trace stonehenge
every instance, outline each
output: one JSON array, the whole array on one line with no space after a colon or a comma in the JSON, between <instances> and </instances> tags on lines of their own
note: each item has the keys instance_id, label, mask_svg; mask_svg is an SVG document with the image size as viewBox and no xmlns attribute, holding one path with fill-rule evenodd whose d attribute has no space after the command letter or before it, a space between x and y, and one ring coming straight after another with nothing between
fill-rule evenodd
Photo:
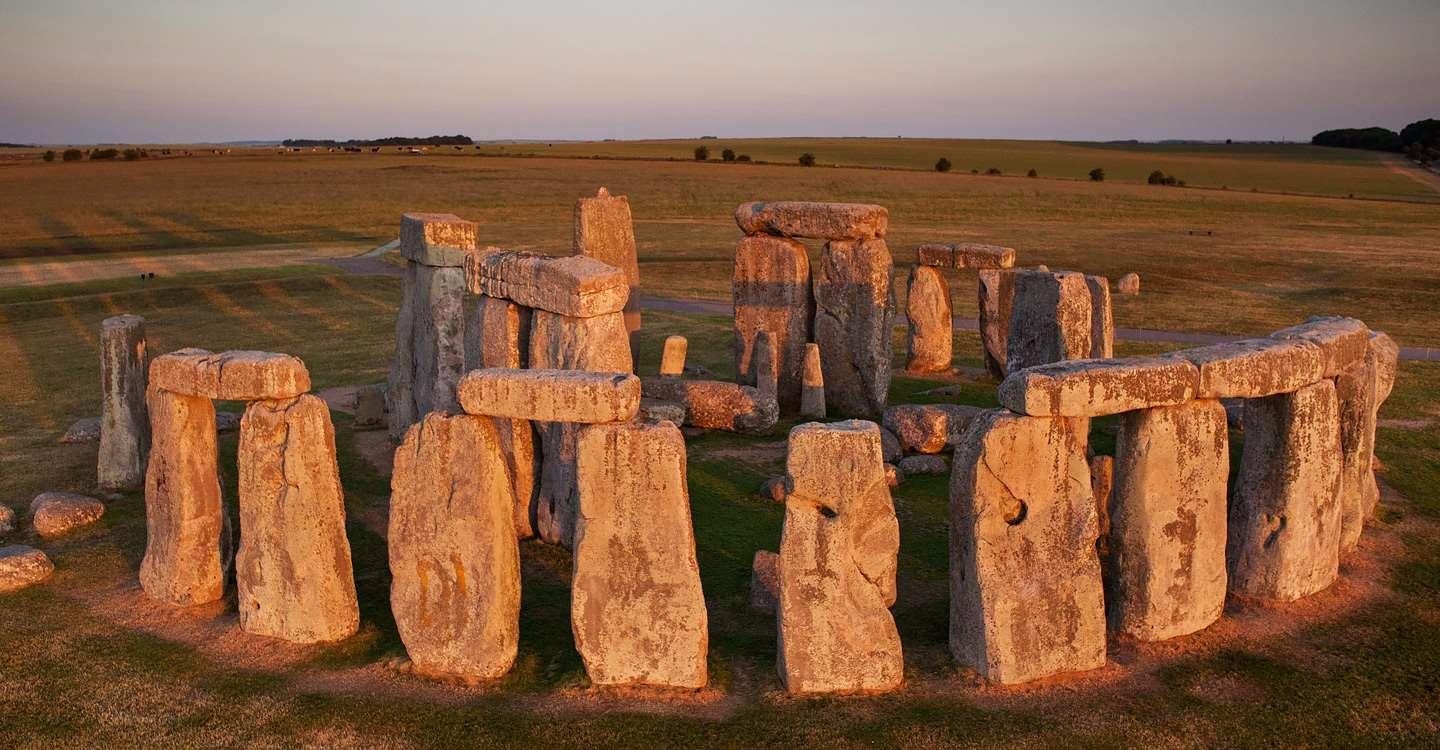
<instances>
[{"instance_id":1,"label":"stonehenge","mask_svg":"<svg viewBox=\"0 0 1440 750\"><path fill-rule=\"evenodd\" d=\"M1033 269L993 268L979 270L978 301L978 320L985 363L992 375L1003 379L1009 372L1036 365L1073 359L1108 358L1113 355L1114 326L1108 278L1069 272L1050 272L1044 265Z\"/></svg>"},{"instance_id":2,"label":"stonehenge","mask_svg":"<svg viewBox=\"0 0 1440 750\"><path fill-rule=\"evenodd\" d=\"M967 242L950 244L923 244L916 248L916 262L911 271L907 295L908 344L907 371L914 373L944 372L950 369L952 360L953 326L950 291L942 269L975 269L982 277L981 297L984 297L983 279L986 274L1013 267L1016 255L1014 248ZM981 330L985 328L985 306L981 305Z\"/></svg>"},{"instance_id":3,"label":"stonehenge","mask_svg":"<svg viewBox=\"0 0 1440 750\"><path fill-rule=\"evenodd\" d=\"M137 489L143 486L150 439L145 401L147 366L145 323L143 318L133 315L120 315L104 319L101 325L101 357L102 411L99 435L99 455L97 465L98 484L105 489Z\"/></svg>"},{"instance_id":4,"label":"stonehenge","mask_svg":"<svg viewBox=\"0 0 1440 750\"><path fill-rule=\"evenodd\" d=\"M754 385L751 362L754 337L761 330L769 331L776 346L779 371L779 396L781 408L788 412L799 408L802 399L806 352L811 340L814 309L811 287L811 271L805 245L793 239L766 235L744 236L736 249L732 286L734 309L735 370L738 382L744 385Z\"/></svg>"},{"instance_id":5,"label":"stonehenge","mask_svg":"<svg viewBox=\"0 0 1440 750\"><path fill-rule=\"evenodd\" d=\"M577 200L573 215L572 255L594 258L623 272L630 292L623 309L627 330L633 335L642 327L638 298L634 292L640 285L637 251L629 202L627 196L611 196L606 187L600 187L595 197L583 197ZM631 346L633 351L636 343L632 337Z\"/></svg>"}]
</instances>

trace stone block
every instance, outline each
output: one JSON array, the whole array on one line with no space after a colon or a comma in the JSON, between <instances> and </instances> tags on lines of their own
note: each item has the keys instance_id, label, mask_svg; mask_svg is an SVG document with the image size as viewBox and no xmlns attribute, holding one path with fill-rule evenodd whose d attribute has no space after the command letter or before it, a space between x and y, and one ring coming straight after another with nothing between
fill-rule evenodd
<instances>
[{"instance_id":1,"label":"stone block","mask_svg":"<svg viewBox=\"0 0 1440 750\"><path fill-rule=\"evenodd\" d=\"M1315 316L1304 323L1274 332L1270 337L1280 339L1296 339L1309 342L1320 348L1323 363L1321 377L1334 378L1354 365L1362 362L1368 349L1370 331L1362 322L1353 318L1333 316Z\"/></svg>"},{"instance_id":2,"label":"stone block","mask_svg":"<svg viewBox=\"0 0 1440 750\"><path fill-rule=\"evenodd\" d=\"M1230 398L1256 398L1295 391L1323 378L1324 362L1321 349L1312 343L1298 339L1263 338L1245 340L1183 350L1170 355L1192 362L1199 370L1199 383L1194 396L1205 399Z\"/></svg>"},{"instance_id":3,"label":"stone block","mask_svg":"<svg viewBox=\"0 0 1440 750\"><path fill-rule=\"evenodd\" d=\"M498 251L492 247L467 253L465 265L466 281L472 293L510 300L521 305L570 317L587 318L624 311L630 288L624 271L594 258L583 256L554 257L522 252Z\"/></svg>"},{"instance_id":4,"label":"stone block","mask_svg":"<svg viewBox=\"0 0 1440 750\"><path fill-rule=\"evenodd\" d=\"M920 245L917 249L917 264L924 266L957 269L967 269L988 270L1013 268L1015 261L1015 250L1012 248L988 244L964 242L947 244L935 243Z\"/></svg>"},{"instance_id":5,"label":"stone block","mask_svg":"<svg viewBox=\"0 0 1440 750\"><path fill-rule=\"evenodd\" d=\"M529 345L532 310L508 300L480 296L466 325L465 358L465 370L500 367L523 368L528 366Z\"/></svg>"},{"instance_id":6,"label":"stone block","mask_svg":"<svg viewBox=\"0 0 1440 750\"><path fill-rule=\"evenodd\" d=\"M825 419L826 409L823 373L819 345L814 343L807 343L805 349L805 358L803 366L802 385L800 404L800 416L810 419Z\"/></svg>"},{"instance_id":7,"label":"stone block","mask_svg":"<svg viewBox=\"0 0 1440 750\"><path fill-rule=\"evenodd\" d=\"M0 546L0 594L5 594L20 590L44 581L54 573L54 567L49 559L42 551L23 545Z\"/></svg>"},{"instance_id":8,"label":"stone block","mask_svg":"<svg viewBox=\"0 0 1440 750\"><path fill-rule=\"evenodd\" d=\"M1088 274L1085 278L1091 301L1091 341L1090 358L1113 358L1114 326L1111 298L1108 278Z\"/></svg>"},{"instance_id":9,"label":"stone block","mask_svg":"<svg viewBox=\"0 0 1440 750\"><path fill-rule=\"evenodd\" d=\"M926 454L938 453L953 448L964 433L972 419L986 410L977 407L955 404L905 404L888 407L885 411L883 421L884 428L894 434L903 450Z\"/></svg>"},{"instance_id":10,"label":"stone block","mask_svg":"<svg viewBox=\"0 0 1440 750\"><path fill-rule=\"evenodd\" d=\"M1055 273L1026 270L1016 273L1007 341L1006 372L1012 372L1029 367L1061 361L1088 358L1092 351L1092 308L1089 288L1084 275L1072 272Z\"/></svg>"},{"instance_id":11,"label":"stone block","mask_svg":"<svg viewBox=\"0 0 1440 750\"><path fill-rule=\"evenodd\" d=\"M102 416L100 421L97 478L100 488L113 490L142 488L150 440L148 415L146 409L147 367L145 320L132 314L106 318L101 325Z\"/></svg>"},{"instance_id":12,"label":"stone block","mask_svg":"<svg viewBox=\"0 0 1440 750\"><path fill-rule=\"evenodd\" d=\"M978 275L978 326L986 368L995 378L1004 378L1007 371L1006 366L1010 320L1013 304L1016 270L981 270Z\"/></svg>"},{"instance_id":13,"label":"stone block","mask_svg":"<svg viewBox=\"0 0 1440 750\"><path fill-rule=\"evenodd\" d=\"M402 215L400 231L400 255L413 263L437 267L459 267L463 265L466 252L477 248L478 227L475 222L464 220L452 214L438 213L406 213Z\"/></svg>"},{"instance_id":14,"label":"stone block","mask_svg":"<svg viewBox=\"0 0 1440 750\"><path fill-rule=\"evenodd\" d=\"M777 352L780 404L785 411L797 409L802 398L804 358L811 336L814 307L810 264L805 246L797 241L771 236L752 236L741 239L736 250L732 282L734 317L735 371L741 384L754 385L750 360L756 334L762 330L770 331Z\"/></svg>"},{"instance_id":15,"label":"stone block","mask_svg":"<svg viewBox=\"0 0 1440 750\"><path fill-rule=\"evenodd\" d=\"M597 423L624 421L634 418L639 406L641 391L640 378L624 373L601 373L573 370L489 368L471 371L460 381L459 401L467 413L506 418L552 422Z\"/></svg>"},{"instance_id":16,"label":"stone block","mask_svg":"<svg viewBox=\"0 0 1440 750\"><path fill-rule=\"evenodd\" d=\"M708 380L684 380L676 378L642 378L642 392L645 397L679 403L685 410L685 424L706 429L714 429L753 434L767 432L778 422L778 408L773 398L765 398L758 389L729 382Z\"/></svg>"},{"instance_id":17,"label":"stone block","mask_svg":"<svg viewBox=\"0 0 1440 750\"><path fill-rule=\"evenodd\" d=\"M105 511L105 505L101 501L87 496L63 492L45 492L35 497L30 504L31 523L37 534L47 539L63 535L75 529L89 525L100 519Z\"/></svg>"},{"instance_id":18,"label":"stone block","mask_svg":"<svg viewBox=\"0 0 1440 750\"><path fill-rule=\"evenodd\" d=\"M949 288L942 273L935 268L917 264L911 271L908 284L906 310L908 325L908 350L906 370L916 373L946 372L951 368L953 356L953 318Z\"/></svg>"},{"instance_id":19,"label":"stone block","mask_svg":"<svg viewBox=\"0 0 1440 750\"><path fill-rule=\"evenodd\" d=\"M735 218L740 229L748 235L766 234L827 240L864 240L884 237L888 228L888 211L882 206L866 204L780 201L776 202L751 202L742 204L736 209Z\"/></svg>"},{"instance_id":20,"label":"stone block","mask_svg":"<svg viewBox=\"0 0 1440 750\"><path fill-rule=\"evenodd\" d=\"M667 337L664 342L659 372L660 375L678 377L683 375L688 343L686 337L673 335Z\"/></svg>"},{"instance_id":21,"label":"stone block","mask_svg":"<svg viewBox=\"0 0 1440 750\"><path fill-rule=\"evenodd\" d=\"M893 262L884 241L877 239L857 242L830 241L822 249L820 267L814 281L816 305L814 337L820 348L828 413L841 416L878 418L885 407L890 385L895 304L891 282Z\"/></svg>"},{"instance_id":22,"label":"stone block","mask_svg":"<svg viewBox=\"0 0 1440 750\"><path fill-rule=\"evenodd\" d=\"M221 599L223 587L220 546L222 508L217 465L217 434L214 405L209 397L185 395L159 389L153 380L147 396L152 438L151 453L147 468L145 494L147 542L138 577L146 594L157 601L180 606L203 604Z\"/></svg>"},{"instance_id":23,"label":"stone block","mask_svg":"<svg viewBox=\"0 0 1440 750\"><path fill-rule=\"evenodd\" d=\"M998 393L999 402L1011 411L1032 416L1093 417L1153 407L1182 404L1194 398L1199 378L1197 368L1187 360L1176 357L1131 357L1121 359L1064 361L1030 368L1012 373L1001 384Z\"/></svg>"},{"instance_id":24,"label":"stone block","mask_svg":"<svg viewBox=\"0 0 1440 750\"><path fill-rule=\"evenodd\" d=\"M150 386L173 393L216 400L244 401L292 398L308 391L311 385L308 371L301 360L288 354L253 351L227 351L216 354L202 349L182 349L156 358L150 365Z\"/></svg>"}]
</instances>

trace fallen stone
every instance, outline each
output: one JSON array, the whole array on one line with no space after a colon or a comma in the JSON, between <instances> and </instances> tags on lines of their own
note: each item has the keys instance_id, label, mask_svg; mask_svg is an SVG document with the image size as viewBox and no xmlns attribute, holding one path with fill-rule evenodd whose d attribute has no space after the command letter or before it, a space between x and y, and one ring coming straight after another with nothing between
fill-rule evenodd
<instances>
[{"instance_id":1,"label":"fallen stone","mask_svg":"<svg viewBox=\"0 0 1440 750\"><path fill-rule=\"evenodd\" d=\"M24 545L12 545L0 548L0 595L20 590L48 579L54 573L54 566L42 551Z\"/></svg>"},{"instance_id":2,"label":"fallen stone","mask_svg":"<svg viewBox=\"0 0 1440 750\"><path fill-rule=\"evenodd\" d=\"M918 265L912 268L907 289L906 311L908 324L907 348L908 352L906 370L916 373L929 373L949 371L953 357L953 317L949 289L943 274L936 269L925 265Z\"/></svg>"},{"instance_id":3,"label":"fallen stone","mask_svg":"<svg viewBox=\"0 0 1440 750\"><path fill-rule=\"evenodd\" d=\"M663 376L683 376L688 343L686 337L675 335L667 337L664 342L659 370L659 374Z\"/></svg>"},{"instance_id":4,"label":"fallen stone","mask_svg":"<svg viewBox=\"0 0 1440 750\"><path fill-rule=\"evenodd\" d=\"M222 509L217 464L217 434L213 402L208 397L183 395L159 389L153 379L147 397L152 439L145 489L147 544L138 575L143 589L153 599L178 606L191 606L221 599L223 587L220 547Z\"/></svg>"},{"instance_id":5,"label":"fallen stone","mask_svg":"<svg viewBox=\"0 0 1440 750\"><path fill-rule=\"evenodd\" d=\"M752 561L752 576L750 586L750 606L754 609L769 614L774 614L777 609L778 575L777 571L779 555L773 551L757 550Z\"/></svg>"},{"instance_id":6,"label":"fallen stone","mask_svg":"<svg viewBox=\"0 0 1440 750\"><path fill-rule=\"evenodd\" d=\"M751 361L754 339L759 331L769 331L776 346L780 404L788 413L801 404L806 352L811 336L814 307L809 259L804 245L794 240L767 236L741 238L736 250L732 280L732 294L734 310L734 365L741 384L754 385Z\"/></svg>"},{"instance_id":7,"label":"fallen stone","mask_svg":"<svg viewBox=\"0 0 1440 750\"><path fill-rule=\"evenodd\" d=\"M963 242L964 243L941 244L935 243L920 245L917 249L917 263L922 266L962 269L1007 269L1014 266L1015 258L1015 249L1001 246L977 243Z\"/></svg>"},{"instance_id":8,"label":"fallen stone","mask_svg":"<svg viewBox=\"0 0 1440 750\"><path fill-rule=\"evenodd\" d=\"M182 395L218 400L244 401L292 398L310 390L311 383L308 371L300 359L287 354L252 351L225 351L217 354L194 348L180 350L155 358L150 365L150 384L155 388Z\"/></svg>"},{"instance_id":9,"label":"fallen stone","mask_svg":"<svg viewBox=\"0 0 1440 750\"><path fill-rule=\"evenodd\" d=\"M1230 503L1227 554L1230 592L1245 597L1275 601L1292 601L1327 588L1337 578L1341 535L1339 415L1334 383L1323 379L1297 391L1249 401L1245 409L1245 433L1241 461Z\"/></svg>"},{"instance_id":10,"label":"fallen stone","mask_svg":"<svg viewBox=\"0 0 1440 750\"><path fill-rule=\"evenodd\" d=\"M1087 275L1085 279L1089 291L1091 303L1091 341L1090 358L1113 358L1114 326L1111 298L1108 278L1100 276Z\"/></svg>"},{"instance_id":11,"label":"fallen stone","mask_svg":"<svg viewBox=\"0 0 1440 750\"><path fill-rule=\"evenodd\" d=\"M896 467L907 476L918 475L943 475L949 472L949 465L943 456L935 455L913 455L902 458Z\"/></svg>"},{"instance_id":12,"label":"fallen stone","mask_svg":"<svg viewBox=\"0 0 1440 750\"><path fill-rule=\"evenodd\" d=\"M889 407L885 410L883 420L884 428L896 436L903 450L927 454L935 454L954 447L973 418L986 410L977 407L955 404L903 404Z\"/></svg>"},{"instance_id":13,"label":"fallen stone","mask_svg":"<svg viewBox=\"0 0 1440 750\"><path fill-rule=\"evenodd\" d=\"M1140 292L1140 278L1137 273L1132 272L1122 275L1117 283L1117 293L1124 295L1138 295Z\"/></svg>"},{"instance_id":14,"label":"fallen stone","mask_svg":"<svg viewBox=\"0 0 1440 750\"><path fill-rule=\"evenodd\" d=\"M87 496L63 492L45 492L35 497L30 506L32 526L40 536L47 539L65 534L73 530L93 523L102 517L105 511L105 505L101 501Z\"/></svg>"},{"instance_id":15,"label":"fallen stone","mask_svg":"<svg viewBox=\"0 0 1440 750\"><path fill-rule=\"evenodd\" d=\"M684 424L686 415L684 405L676 402L653 398L646 398L642 397L637 414L638 419L651 422L666 421L672 422L678 426Z\"/></svg>"},{"instance_id":16,"label":"fallen stone","mask_svg":"<svg viewBox=\"0 0 1440 750\"><path fill-rule=\"evenodd\" d=\"M532 310L508 300L480 296L466 326L465 359L465 370L500 367L523 368L528 366Z\"/></svg>"},{"instance_id":17,"label":"fallen stone","mask_svg":"<svg viewBox=\"0 0 1440 750\"><path fill-rule=\"evenodd\" d=\"M358 428L372 428L381 426L385 424L385 389L383 385L372 385L356 389L353 411L353 425Z\"/></svg>"},{"instance_id":18,"label":"fallen stone","mask_svg":"<svg viewBox=\"0 0 1440 750\"><path fill-rule=\"evenodd\" d=\"M1130 357L1121 359L1063 361L1014 372L1003 381L997 394L1000 403L1014 412L1035 416L1094 417L1153 407L1182 404L1194 398L1199 377L1196 367L1181 357Z\"/></svg>"},{"instance_id":19,"label":"fallen stone","mask_svg":"<svg viewBox=\"0 0 1440 750\"><path fill-rule=\"evenodd\" d=\"M810 419L825 419L826 413L824 383L820 353L818 344L808 343L805 349L805 358L803 366L802 387L799 416Z\"/></svg>"},{"instance_id":20,"label":"fallen stone","mask_svg":"<svg viewBox=\"0 0 1440 750\"><path fill-rule=\"evenodd\" d=\"M472 293L510 300L524 306L574 318L588 318L623 311L630 293L625 272L594 258L579 256L554 257L522 252L503 251L487 248L466 254L465 270L467 283Z\"/></svg>"},{"instance_id":21,"label":"fallen stone","mask_svg":"<svg viewBox=\"0 0 1440 750\"><path fill-rule=\"evenodd\" d=\"M892 259L883 239L859 242L831 241L824 246L815 283L816 312L814 338L819 345L824 375L827 412L833 415L878 418L886 405L891 376L892 346L895 305L891 283Z\"/></svg>"},{"instance_id":22,"label":"fallen stone","mask_svg":"<svg viewBox=\"0 0 1440 750\"><path fill-rule=\"evenodd\" d=\"M878 428L874 423L854 420L828 424L808 423L792 428L788 441L787 474L793 491L788 495L778 563L779 672L787 691L793 694L879 692L895 690L904 678L901 642L889 608L895 601L899 527L885 479Z\"/></svg>"},{"instance_id":23,"label":"fallen stone","mask_svg":"<svg viewBox=\"0 0 1440 750\"><path fill-rule=\"evenodd\" d=\"M327 405L318 397L307 394L290 400L253 402L246 410L241 423L237 464L239 471L240 544L235 560L239 620L243 631L299 643L332 642L356 633L359 619L350 548L345 531L345 504L336 459L334 430Z\"/></svg>"},{"instance_id":24,"label":"fallen stone","mask_svg":"<svg viewBox=\"0 0 1440 750\"><path fill-rule=\"evenodd\" d=\"M97 483L103 489L136 489L143 486L150 439L148 414L146 410L147 366L145 320L132 314L105 318L101 325L101 357L102 407L97 464Z\"/></svg>"},{"instance_id":25,"label":"fallen stone","mask_svg":"<svg viewBox=\"0 0 1440 750\"><path fill-rule=\"evenodd\" d=\"M705 380L686 380L665 377L641 379L644 397L674 402L682 405L685 411L685 423L690 426L752 434L768 432L778 421L778 407L774 399L766 399L758 389L729 382Z\"/></svg>"},{"instance_id":26,"label":"fallen stone","mask_svg":"<svg viewBox=\"0 0 1440 750\"><path fill-rule=\"evenodd\" d=\"M890 430L882 426L880 431L882 446L882 456L884 461L888 463L896 463L903 455L903 449L896 435Z\"/></svg>"},{"instance_id":27,"label":"fallen stone","mask_svg":"<svg viewBox=\"0 0 1440 750\"><path fill-rule=\"evenodd\" d=\"M707 683L708 620L697 562L687 486L685 443L677 427L669 423L629 423L585 427L578 442L579 515L575 530L571 613L575 644L592 682L598 685L636 684L699 688Z\"/></svg>"},{"instance_id":28,"label":"fallen stone","mask_svg":"<svg viewBox=\"0 0 1440 750\"><path fill-rule=\"evenodd\" d=\"M1294 391L1321 379L1324 366L1322 353L1319 347L1304 340L1267 338L1246 340L1183 350L1168 356L1186 359L1199 369L1199 380L1194 397L1206 399L1238 397L1256 398Z\"/></svg>"},{"instance_id":29,"label":"fallen stone","mask_svg":"<svg viewBox=\"0 0 1440 750\"><path fill-rule=\"evenodd\" d=\"M888 228L888 212L883 206L864 204L780 201L776 202L753 202L741 204L736 210L735 217L738 227L748 235L768 234L789 237L798 237L827 240L865 240L884 237Z\"/></svg>"},{"instance_id":30,"label":"fallen stone","mask_svg":"<svg viewBox=\"0 0 1440 750\"><path fill-rule=\"evenodd\" d=\"M15 527L15 511L6 505L0 504L0 534L6 534L12 532Z\"/></svg>"},{"instance_id":31,"label":"fallen stone","mask_svg":"<svg viewBox=\"0 0 1440 750\"><path fill-rule=\"evenodd\" d=\"M1016 274L1007 342L1006 370L1012 372L1034 366L1069 360L1089 358L1092 349L1092 324L1090 292L1084 275L1072 272L1053 273L1025 270Z\"/></svg>"},{"instance_id":32,"label":"fallen stone","mask_svg":"<svg viewBox=\"0 0 1440 750\"><path fill-rule=\"evenodd\" d=\"M67 429L58 442L62 444L78 444L96 442L100 440L101 422L101 417L88 417L77 420ZM147 423L146 432L148 439L148 425Z\"/></svg>"},{"instance_id":33,"label":"fallen stone","mask_svg":"<svg viewBox=\"0 0 1440 750\"><path fill-rule=\"evenodd\" d=\"M954 456L955 467L950 486L950 647L955 659L990 681L1003 684L1020 683L1062 673L1099 668L1105 664L1106 632L1100 568L1096 548L1098 527L1086 455L1087 419L1024 417L998 409L977 417Z\"/></svg>"},{"instance_id":34,"label":"fallen stone","mask_svg":"<svg viewBox=\"0 0 1440 750\"><path fill-rule=\"evenodd\" d=\"M1316 316L1304 323L1274 332L1270 337L1285 340L1296 339L1309 342L1320 348L1323 363L1321 377L1334 378L1354 365L1362 362L1368 349L1370 330L1360 321L1352 318L1333 316Z\"/></svg>"},{"instance_id":35,"label":"fallen stone","mask_svg":"<svg viewBox=\"0 0 1440 750\"><path fill-rule=\"evenodd\" d=\"M440 267L463 267L466 252L475 249L477 245L478 226L475 222L461 219L453 214L433 213L404 213L401 219L399 245L401 256L410 261L424 265Z\"/></svg>"},{"instance_id":36,"label":"fallen stone","mask_svg":"<svg viewBox=\"0 0 1440 750\"><path fill-rule=\"evenodd\" d=\"M1109 510L1108 555L1104 561L1105 598L1110 632L1124 633L1142 641L1159 641L1200 631L1217 620L1223 611L1227 588L1225 557L1229 454L1226 419L1223 407L1213 399L1131 412L1122 415L1116 445L1114 488Z\"/></svg>"},{"instance_id":37,"label":"fallen stone","mask_svg":"<svg viewBox=\"0 0 1440 750\"><path fill-rule=\"evenodd\" d=\"M475 370L464 376L459 385L459 398L462 408L471 414L529 420L579 423L603 423L631 420L638 412L641 390L640 378L624 373L599 373L573 370L490 368Z\"/></svg>"},{"instance_id":38,"label":"fallen stone","mask_svg":"<svg viewBox=\"0 0 1440 750\"><path fill-rule=\"evenodd\" d=\"M788 486L785 477L773 477L764 481L759 489L759 495L763 498L778 503L783 503L788 490Z\"/></svg>"},{"instance_id":39,"label":"fallen stone","mask_svg":"<svg viewBox=\"0 0 1440 750\"><path fill-rule=\"evenodd\" d=\"M978 325L986 369L996 378L1004 378L1007 371L1006 365L1010 319L1012 311L1016 270L981 270L978 275Z\"/></svg>"}]
</instances>

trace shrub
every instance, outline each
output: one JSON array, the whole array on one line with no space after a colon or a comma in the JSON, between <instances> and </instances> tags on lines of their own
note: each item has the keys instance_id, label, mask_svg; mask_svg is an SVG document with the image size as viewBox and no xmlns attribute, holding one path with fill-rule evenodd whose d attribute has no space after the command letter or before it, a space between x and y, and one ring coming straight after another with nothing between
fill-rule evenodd
<instances>
[{"instance_id":1,"label":"shrub","mask_svg":"<svg viewBox=\"0 0 1440 750\"><path fill-rule=\"evenodd\" d=\"M736 154L731 148L722 149L721 159L726 162L732 162L736 160Z\"/></svg>"},{"instance_id":2,"label":"shrub","mask_svg":"<svg viewBox=\"0 0 1440 750\"><path fill-rule=\"evenodd\" d=\"M1089 171L1088 176L1091 181L1100 182L1104 181L1105 177L1105 170L1098 167Z\"/></svg>"},{"instance_id":3,"label":"shrub","mask_svg":"<svg viewBox=\"0 0 1440 750\"><path fill-rule=\"evenodd\" d=\"M56 153L52 150L47 150L42 157L45 162L53 162L56 157Z\"/></svg>"},{"instance_id":4,"label":"shrub","mask_svg":"<svg viewBox=\"0 0 1440 750\"><path fill-rule=\"evenodd\" d=\"M90 152L89 157L90 160L112 160L119 156L120 152L116 149L112 148L106 149L97 149Z\"/></svg>"},{"instance_id":5,"label":"shrub","mask_svg":"<svg viewBox=\"0 0 1440 750\"><path fill-rule=\"evenodd\" d=\"M1149 185L1162 184L1165 177L1164 173L1159 170L1155 170L1148 176L1147 181Z\"/></svg>"},{"instance_id":6,"label":"shrub","mask_svg":"<svg viewBox=\"0 0 1440 750\"><path fill-rule=\"evenodd\" d=\"M736 162L745 162L747 163L752 161L751 157L747 154L741 154L736 157Z\"/></svg>"},{"instance_id":7,"label":"shrub","mask_svg":"<svg viewBox=\"0 0 1440 750\"><path fill-rule=\"evenodd\" d=\"M1027 173L1027 177L1034 178L1038 177L1039 175L1038 171L1034 168L1030 168Z\"/></svg>"},{"instance_id":8,"label":"shrub","mask_svg":"<svg viewBox=\"0 0 1440 750\"><path fill-rule=\"evenodd\" d=\"M82 159L84 155L79 149L66 149L62 155L62 161L67 162L78 161Z\"/></svg>"},{"instance_id":9,"label":"shrub","mask_svg":"<svg viewBox=\"0 0 1440 750\"><path fill-rule=\"evenodd\" d=\"M986 170L985 174L988 175L997 176L1002 174L1002 171L997 167L992 166Z\"/></svg>"},{"instance_id":10,"label":"shrub","mask_svg":"<svg viewBox=\"0 0 1440 750\"><path fill-rule=\"evenodd\" d=\"M132 148L127 148L122 153L123 158L127 161L133 161L138 159L142 156L139 150Z\"/></svg>"},{"instance_id":11,"label":"shrub","mask_svg":"<svg viewBox=\"0 0 1440 750\"><path fill-rule=\"evenodd\" d=\"M1402 145L1402 135L1381 127L1370 127L1368 128L1348 128L1323 131L1312 137L1311 145L1348 148L1389 151L1398 151Z\"/></svg>"},{"instance_id":12,"label":"shrub","mask_svg":"<svg viewBox=\"0 0 1440 750\"><path fill-rule=\"evenodd\" d=\"M807 152L800 155L798 162L801 166L810 167L815 165L816 161L814 155Z\"/></svg>"},{"instance_id":13,"label":"shrub","mask_svg":"<svg viewBox=\"0 0 1440 750\"><path fill-rule=\"evenodd\" d=\"M694 159L697 161L704 161L708 160L709 154L709 149L704 146L699 146L694 149Z\"/></svg>"},{"instance_id":14,"label":"shrub","mask_svg":"<svg viewBox=\"0 0 1440 750\"><path fill-rule=\"evenodd\" d=\"M1398 136L1402 145L1407 147L1414 144L1419 144L1428 149L1440 149L1440 120L1432 118L1413 122L1403 128Z\"/></svg>"},{"instance_id":15,"label":"shrub","mask_svg":"<svg viewBox=\"0 0 1440 750\"><path fill-rule=\"evenodd\" d=\"M973 175L977 175L980 173L978 168L972 168L969 172Z\"/></svg>"},{"instance_id":16,"label":"shrub","mask_svg":"<svg viewBox=\"0 0 1440 750\"><path fill-rule=\"evenodd\" d=\"M935 171L943 173L948 172L952 169L952 164L948 158L942 157L937 160L934 167Z\"/></svg>"}]
</instances>

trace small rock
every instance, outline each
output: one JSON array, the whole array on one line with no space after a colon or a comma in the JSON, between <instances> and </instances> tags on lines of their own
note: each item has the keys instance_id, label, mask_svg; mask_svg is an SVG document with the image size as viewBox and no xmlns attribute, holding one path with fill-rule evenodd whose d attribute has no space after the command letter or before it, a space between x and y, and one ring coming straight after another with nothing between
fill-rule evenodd
<instances>
[{"instance_id":1,"label":"small rock","mask_svg":"<svg viewBox=\"0 0 1440 750\"><path fill-rule=\"evenodd\" d=\"M1119 294L1130 295L1138 295L1140 292L1140 276L1136 273L1132 272L1126 274L1119 279L1117 283L1117 290Z\"/></svg>"},{"instance_id":2,"label":"small rock","mask_svg":"<svg viewBox=\"0 0 1440 750\"><path fill-rule=\"evenodd\" d=\"M773 501L777 503L783 503L786 495L786 488L785 479L782 475L781 477L773 477L763 482L759 490L759 494L762 498Z\"/></svg>"},{"instance_id":3,"label":"small rock","mask_svg":"<svg viewBox=\"0 0 1440 750\"><path fill-rule=\"evenodd\" d=\"M709 378L713 377L713 371L703 365L687 363L683 369L683 375L687 377L698 378Z\"/></svg>"},{"instance_id":4,"label":"small rock","mask_svg":"<svg viewBox=\"0 0 1440 750\"><path fill-rule=\"evenodd\" d=\"M0 593L7 593L19 590L44 580L53 574L54 566L42 551L22 545L13 545L0 548Z\"/></svg>"},{"instance_id":5,"label":"small rock","mask_svg":"<svg viewBox=\"0 0 1440 750\"><path fill-rule=\"evenodd\" d=\"M369 385L356 390L353 414L353 425L358 428L373 428L383 426L385 422L385 385Z\"/></svg>"},{"instance_id":6,"label":"small rock","mask_svg":"<svg viewBox=\"0 0 1440 750\"><path fill-rule=\"evenodd\" d=\"M31 504L32 525L40 536L47 538L55 537L98 520L104 514L105 508L103 503L91 497L69 493L55 492L46 492L37 496Z\"/></svg>"},{"instance_id":7,"label":"small rock","mask_svg":"<svg viewBox=\"0 0 1440 750\"><path fill-rule=\"evenodd\" d=\"M8 533L14 530L15 512L8 506L4 505L0 505L0 534Z\"/></svg>"},{"instance_id":8,"label":"small rock","mask_svg":"<svg viewBox=\"0 0 1440 750\"><path fill-rule=\"evenodd\" d=\"M97 417L87 417L76 421L70 426L58 442L62 444L88 443L98 441L100 437L101 418Z\"/></svg>"},{"instance_id":9,"label":"small rock","mask_svg":"<svg viewBox=\"0 0 1440 750\"><path fill-rule=\"evenodd\" d=\"M898 469L906 475L944 475L949 471L948 463L943 456L935 455L915 455L902 458L898 464Z\"/></svg>"},{"instance_id":10,"label":"small rock","mask_svg":"<svg viewBox=\"0 0 1440 750\"><path fill-rule=\"evenodd\" d=\"M776 609L778 582L777 577L778 553L765 550L757 550L752 561L752 576L750 588L750 607L765 613L774 614Z\"/></svg>"},{"instance_id":11,"label":"small rock","mask_svg":"<svg viewBox=\"0 0 1440 750\"><path fill-rule=\"evenodd\" d=\"M892 488L897 486L903 481L904 477L896 465L891 463L886 463L884 466L885 477L887 486Z\"/></svg>"}]
</instances>

